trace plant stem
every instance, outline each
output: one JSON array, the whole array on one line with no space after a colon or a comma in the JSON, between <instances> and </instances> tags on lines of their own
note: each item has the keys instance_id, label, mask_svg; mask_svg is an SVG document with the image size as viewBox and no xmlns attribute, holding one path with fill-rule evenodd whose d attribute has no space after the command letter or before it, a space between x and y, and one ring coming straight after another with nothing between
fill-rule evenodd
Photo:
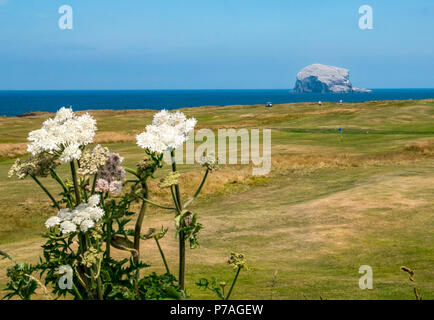
<instances>
[{"instance_id":1,"label":"plant stem","mask_svg":"<svg viewBox=\"0 0 434 320\"><path fill-rule=\"evenodd\" d=\"M98 177L98 173L97 172L94 176L92 187L91 191L91 195L93 195L95 192L96 185Z\"/></svg>"},{"instance_id":2,"label":"plant stem","mask_svg":"<svg viewBox=\"0 0 434 320\"><path fill-rule=\"evenodd\" d=\"M170 188L173 201L174 201L175 207L176 212L177 210L177 215L180 214L181 214L182 210L179 204L174 191L173 186L170 187Z\"/></svg>"},{"instance_id":3,"label":"plant stem","mask_svg":"<svg viewBox=\"0 0 434 320\"><path fill-rule=\"evenodd\" d=\"M239 266L235 276L229 291L227 295L225 300L229 300L229 298L236 283L238 277L241 270L241 266L240 268Z\"/></svg>"},{"instance_id":4,"label":"plant stem","mask_svg":"<svg viewBox=\"0 0 434 320\"><path fill-rule=\"evenodd\" d=\"M79 300L83 300L83 298L79 291L78 292L78 288L74 285L76 284L73 284L73 288L75 293L77 296Z\"/></svg>"},{"instance_id":5,"label":"plant stem","mask_svg":"<svg viewBox=\"0 0 434 320\"><path fill-rule=\"evenodd\" d=\"M140 258L140 238L141 230L146 210L147 203L145 200L148 196L148 189L146 181L142 182L143 195L143 199L141 208L135 225L134 242L134 247L137 252L136 253L134 257L135 262L138 263Z\"/></svg>"},{"instance_id":6,"label":"plant stem","mask_svg":"<svg viewBox=\"0 0 434 320\"><path fill-rule=\"evenodd\" d=\"M37 176L32 175L31 176L33 179L41 188L47 195L52 201L55 207L59 210L60 210L60 206L51 194L36 177Z\"/></svg>"},{"instance_id":7,"label":"plant stem","mask_svg":"<svg viewBox=\"0 0 434 320\"><path fill-rule=\"evenodd\" d=\"M107 221L106 226L107 228L106 233L107 231L106 242L106 249L105 253L107 258L109 258L111 254L111 240L112 226L112 222L111 213L109 217L108 217L109 221ZM105 204L104 197L102 193L101 193L100 197L102 206L106 216L108 216L107 208Z\"/></svg>"},{"instance_id":8,"label":"plant stem","mask_svg":"<svg viewBox=\"0 0 434 320\"><path fill-rule=\"evenodd\" d=\"M103 300L102 285L100 275L100 267L102 260L98 261L99 265L94 265L89 268L89 269L91 276L92 281L96 281L97 289L97 299L99 300ZM85 240L89 248L93 247L92 242L88 234L85 234ZM98 242L96 245L97 249L99 247Z\"/></svg>"},{"instance_id":9,"label":"plant stem","mask_svg":"<svg viewBox=\"0 0 434 320\"><path fill-rule=\"evenodd\" d=\"M61 177L59 176L55 170L51 169L50 170L51 176L57 181L62 188L68 200L68 202L71 208L73 205L74 198L73 200L73 198Z\"/></svg>"},{"instance_id":10,"label":"plant stem","mask_svg":"<svg viewBox=\"0 0 434 320\"><path fill-rule=\"evenodd\" d=\"M140 177L137 172L136 170L130 168L124 167L125 171L134 175L139 178L140 178Z\"/></svg>"},{"instance_id":11,"label":"plant stem","mask_svg":"<svg viewBox=\"0 0 434 320\"><path fill-rule=\"evenodd\" d=\"M141 197L142 200L145 201L150 204L163 209L172 210L177 210L177 208L166 206L160 205L149 200L145 198Z\"/></svg>"},{"instance_id":12,"label":"plant stem","mask_svg":"<svg viewBox=\"0 0 434 320\"><path fill-rule=\"evenodd\" d=\"M170 272L167 261L166 260L164 253L159 243L159 239L158 241L157 237L154 237L155 240L157 245L162 258L164 264L166 269L167 274L170 274Z\"/></svg>"},{"instance_id":13,"label":"plant stem","mask_svg":"<svg viewBox=\"0 0 434 320\"><path fill-rule=\"evenodd\" d=\"M180 289L183 293L185 289L185 259L186 261L185 252L185 235L182 229L183 222L181 220L181 229L179 232L179 275L178 279ZM179 208L182 208L181 196L180 195L179 185L175 183L175 195ZM176 166L174 150L171 150L171 155L172 171L176 173ZM179 211L178 214L182 214Z\"/></svg>"},{"instance_id":14,"label":"plant stem","mask_svg":"<svg viewBox=\"0 0 434 320\"><path fill-rule=\"evenodd\" d=\"M141 208L135 225L134 242L134 248L136 251L133 256L133 260L136 266L136 272L134 282L136 293L136 299L140 299L139 288L138 289L139 277L139 270L138 266L140 261L140 242L141 238L140 237L144 216L146 211L147 203L144 199L147 199L148 195L148 188L147 184L146 179L141 181L143 199Z\"/></svg>"},{"instance_id":15,"label":"plant stem","mask_svg":"<svg viewBox=\"0 0 434 320\"><path fill-rule=\"evenodd\" d=\"M70 162L70 164L72 176L74 187L75 194L76 198L76 205L80 204L81 202L81 196L76 171L74 160Z\"/></svg>"},{"instance_id":16,"label":"plant stem","mask_svg":"<svg viewBox=\"0 0 434 320\"><path fill-rule=\"evenodd\" d=\"M183 208L186 209L188 206L190 204L195 200L200 193L202 188L203 188L205 182L207 178L209 171L209 169L207 169L205 173L201 183L199 187L196 192L191 199L190 199L184 204Z\"/></svg>"},{"instance_id":17,"label":"plant stem","mask_svg":"<svg viewBox=\"0 0 434 320\"><path fill-rule=\"evenodd\" d=\"M178 201L178 205L179 203L180 207L182 207L181 202L181 198L180 194L179 185L177 184L175 184L175 193ZM171 150L171 157L172 171L174 172L178 171L176 169L176 164L174 156L174 150Z\"/></svg>"}]
</instances>

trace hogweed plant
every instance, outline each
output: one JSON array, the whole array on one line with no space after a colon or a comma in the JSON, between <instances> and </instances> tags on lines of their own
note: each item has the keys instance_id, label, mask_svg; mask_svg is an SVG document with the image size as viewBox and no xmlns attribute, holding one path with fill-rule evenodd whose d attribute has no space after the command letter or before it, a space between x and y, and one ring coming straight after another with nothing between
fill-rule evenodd
<instances>
[{"instance_id":1,"label":"hogweed plant","mask_svg":"<svg viewBox=\"0 0 434 320\"><path fill-rule=\"evenodd\" d=\"M237 282L241 270L245 270L249 271L249 269L244 259L245 259L244 254L232 252L227 262L227 264L231 266L234 270L235 274L228 291L226 293L226 289L227 283L224 281L220 281L214 277L210 280L203 278L199 280L196 284L198 287L204 290L209 290L214 293L222 300L229 300L230 297Z\"/></svg>"},{"instance_id":2,"label":"hogweed plant","mask_svg":"<svg viewBox=\"0 0 434 320\"><path fill-rule=\"evenodd\" d=\"M97 128L95 119L88 114L76 115L71 108L61 108L53 119L46 120L41 129L30 132L28 137L30 157L25 160L16 160L9 172L10 177L17 176L20 180L30 176L47 195L57 213L45 221L47 231L44 235L46 242L42 247L43 253L38 264L15 263L7 272L9 279L6 298L18 297L29 300L39 286L45 292L45 296L57 298L69 294L75 299L146 299L183 298L185 294L186 258L186 243L193 249L198 246L198 234L202 227L196 214L189 210L190 204L197 198L203 187L209 173L218 167L214 158L203 157L202 162L205 172L202 181L191 198L185 201L181 196L179 181L180 174L176 165L174 151L187 141L197 122L193 117L189 119L181 112L170 113L164 110L154 115L152 123L146 127L145 131L137 135L137 143L144 151L144 156L135 169L122 167L123 157L99 145L92 149L88 147L93 141ZM159 230L150 229L143 235L142 230L147 207L153 206L173 212L179 249L179 261L177 278L171 272L160 242L168 230L163 227ZM166 206L151 202L148 181L162 165L164 152L170 153L172 172L162 180L159 186L170 190L173 205ZM155 273L141 276L141 270L149 266L141 259L140 252L141 241L154 240L167 273L159 275ZM40 177L51 177L58 185L60 192L53 195L41 181ZM70 178L61 177L57 169L61 165L69 166ZM127 258L117 259L113 256L113 247L126 253ZM131 206L137 202L141 203L139 211L134 213ZM0 252L3 257L13 260L6 252ZM126 179L126 173L133 175L133 179Z\"/></svg>"}]
</instances>

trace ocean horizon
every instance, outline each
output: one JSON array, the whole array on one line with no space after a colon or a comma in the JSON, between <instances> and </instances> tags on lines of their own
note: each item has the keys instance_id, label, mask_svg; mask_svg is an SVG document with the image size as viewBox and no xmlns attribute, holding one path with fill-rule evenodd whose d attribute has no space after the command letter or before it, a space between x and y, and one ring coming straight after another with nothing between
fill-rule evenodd
<instances>
[{"instance_id":1,"label":"ocean horizon","mask_svg":"<svg viewBox=\"0 0 434 320\"><path fill-rule=\"evenodd\" d=\"M177 109L187 107L266 104L268 102L275 104L322 101L327 102L357 102L391 100L407 100L434 99L434 89L422 89L369 89L373 92L341 93L295 93L288 89L199 89L193 90L175 89L169 90L165 89L155 90L6 90L0 91L0 115L7 116L15 116L26 113L39 111L44 112L54 112L63 106L71 106L74 110L105 109L119 110L124 109Z\"/></svg>"}]
</instances>

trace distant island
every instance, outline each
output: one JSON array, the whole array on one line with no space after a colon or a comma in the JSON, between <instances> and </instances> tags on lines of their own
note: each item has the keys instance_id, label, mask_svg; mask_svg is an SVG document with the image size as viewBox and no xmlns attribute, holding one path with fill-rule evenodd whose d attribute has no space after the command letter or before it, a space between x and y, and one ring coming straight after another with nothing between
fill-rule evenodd
<instances>
[{"instance_id":1,"label":"distant island","mask_svg":"<svg viewBox=\"0 0 434 320\"><path fill-rule=\"evenodd\" d=\"M318 64L312 64L302 69L297 75L297 80L293 91L297 93L334 93L371 92L371 90L357 88L353 87L349 79L349 70L337 67Z\"/></svg>"}]
</instances>

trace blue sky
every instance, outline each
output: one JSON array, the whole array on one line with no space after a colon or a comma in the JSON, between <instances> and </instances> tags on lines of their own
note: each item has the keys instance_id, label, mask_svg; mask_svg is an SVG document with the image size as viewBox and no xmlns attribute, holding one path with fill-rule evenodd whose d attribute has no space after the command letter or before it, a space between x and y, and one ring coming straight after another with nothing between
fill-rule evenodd
<instances>
[{"instance_id":1,"label":"blue sky","mask_svg":"<svg viewBox=\"0 0 434 320\"><path fill-rule=\"evenodd\" d=\"M83 0L0 0L0 90L45 89L217 89L293 88L297 71L308 65L316 62L350 68L352 85L369 88L434 88L434 0L362 0L260 0L168 0L164 1L130 0L123 1ZM374 29L361 31L358 26L359 15L358 8L365 4L372 6L374 14ZM74 30L58 29L59 7L67 3L73 8Z\"/></svg>"}]
</instances>

